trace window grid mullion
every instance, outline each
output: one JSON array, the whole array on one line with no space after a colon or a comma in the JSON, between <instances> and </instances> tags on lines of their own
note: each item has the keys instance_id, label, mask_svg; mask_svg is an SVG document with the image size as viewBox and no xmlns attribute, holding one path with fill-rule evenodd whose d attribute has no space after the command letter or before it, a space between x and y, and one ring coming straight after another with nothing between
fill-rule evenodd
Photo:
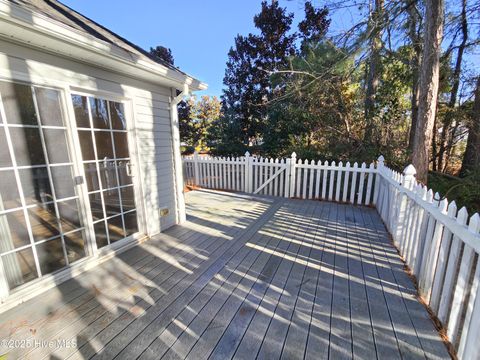
<instances>
[{"instance_id":1,"label":"window grid mullion","mask_svg":"<svg viewBox=\"0 0 480 360\"><path fill-rule=\"evenodd\" d=\"M54 207L55 211L57 225L61 236L61 240L63 253L66 266L70 265L69 264L64 237L62 232L62 228L60 220L60 213L58 207L57 201L56 192L54 185L52 172L50 167L49 156L47 149L43 132L43 128L41 119L35 89L33 86L31 87L36 116L39 127L39 130L42 146L44 152L46 165L47 165L47 171L52 194Z\"/></svg>"},{"instance_id":2,"label":"window grid mullion","mask_svg":"<svg viewBox=\"0 0 480 360\"><path fill-rule=\"evenodd\" d=\"M101 178L100 168L97 149L96 138L94 134L93 118L91 106L90 101L91 97L86 97L87 101L86 100L87 106L90 125L90 129L93 145L94 155L96 162L96 166L97 174L99 181L99 186L101 191L100 193L103 213L104 217L103 221L104 221L105 228L107 239L107 243L110 244L110 238L108 228L108 224L106 220L107 215L106 210L105 201L103 191L103 182Z\"/></svg>"},{"instance_id":3,"label":"window grid mullion","mask_svg":"<svg viewBox=\"0 0 480 360\"><path fill-rule=\"evenodd\" d=\"M124 219L123 214L123 208L122 195L119 187L120 185L120 178L117 163L116 149L116 145L114 139L113 132L110 132L111 139L113 151L113 158L115 170L116 178L116 183L117 185L115 189L117 190L118 195L120 203L120 214L122 222L123 236L124 237L125 237L126 231ZM107 112L109 120L109 123L110 129L113 129L112 118L111 120L110 102L106 100L107 104Z\"/></svg>"}]
</instances>

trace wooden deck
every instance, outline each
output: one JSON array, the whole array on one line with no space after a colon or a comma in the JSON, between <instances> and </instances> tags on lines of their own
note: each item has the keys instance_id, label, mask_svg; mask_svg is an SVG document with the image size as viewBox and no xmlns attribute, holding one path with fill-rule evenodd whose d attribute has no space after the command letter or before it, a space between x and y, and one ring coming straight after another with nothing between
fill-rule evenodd
<instances>
[{"instance_id":1,"label":"wooden deck","mask_svg":"<svg viewBox=\"0 0 480 360\"><path fill-rule=\"evenodd\" d=\"M384 227L374 209L325 202L251 196L207 191L195 191L187 194L188 222L128 251L92 270L49 291L37 298L0 315L1 339L73 340L77 346L46 346L11 350L8 359L23 356L33 359L95 358L108 359L171 359L176 358L211 359L277 359L351 359L393 359L450 358L425 309L416 299L414 286L403 269L403 264L389 240Z\"/></svg>"}]
</instances>

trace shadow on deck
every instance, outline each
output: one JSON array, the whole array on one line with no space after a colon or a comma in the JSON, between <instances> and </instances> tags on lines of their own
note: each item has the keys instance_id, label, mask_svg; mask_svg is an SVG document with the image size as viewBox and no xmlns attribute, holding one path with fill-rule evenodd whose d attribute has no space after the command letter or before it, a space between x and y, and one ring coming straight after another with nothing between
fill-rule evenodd
<instances>
[{"instance_id":1,"label":"shadow on deck","mask_svg":"<svg viewBox=\"0 0 480 360\"><path fill-rule=\"evenodd\" d=\"M416 291L375 210L369 208L323 202L231 194L211 191L194 191L186 194L188 221L148 241L12 310L0 315L0 338L25 340L26 349L0 349L11 353L8 358L23 356L34 359L93 358L145 359L180 358L204 359L301 358L317 359L368 358L390 359L401 358L449 358L447 351L425 309L416 299Z\"/></svg>"}]
</instances>

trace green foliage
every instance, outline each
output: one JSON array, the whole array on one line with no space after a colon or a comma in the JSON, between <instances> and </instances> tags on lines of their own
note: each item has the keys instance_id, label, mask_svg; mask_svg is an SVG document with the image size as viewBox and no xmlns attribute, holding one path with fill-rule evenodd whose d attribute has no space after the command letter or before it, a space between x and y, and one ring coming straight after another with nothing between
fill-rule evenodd
<instances>
[{"instance_id":1,"label":"green foliage","mask_svg":"<svg viewBox=\"0 0 480 360\"><path fill-rule=\"evenodd\" d=\"M219 142L217 151L237 153L244 150L248 145L257 147L263 143L263 139L269 137L269 133L275 120L270 119L271 107L271 102L285 93L285 84L275 80L277 71L282 71L289 68L294 55L298 52L295 41L299 36L302 40L302 49L307 48L309 43L317 43L325 34L330 22L327 17L328 12L325 8L316 10L308 0L305 4L305 18L299 25L300 33L290 32L293 19L293 15L288 13L276 2L269 3L263 0L261 12L254 19L255 27L259 30L259 34L249 34L245 37L240 35L235 39L235 46L230 49L224 81L226 88L222 97L225 118L220 126L225 132L219 136L227 142ZM270 145L266 144L265 149Z\"/></svg>"},{"instance_id":2,"label":"green foliage","mask_svg":"<svg viewBox=\"0 0 480 360\"><path fill-rule=\"evenodd\" d=\"M329 27L331 21L328 17L328 9L325 7L321 9L316 9L308 0L305 4L305 18L300 22L298 26L301 39L302 37L302 44L301 48L303 49L311 45L315 46L315 44L319 43L324 38Z\"/></svg>"},{"instance_id":3,"label":"green foliage","mask_svg":"<svg viewBox=\"0 0 480 360\"><path fill-rule=\"evenodd\" d=\"M221 115L221 104L217 97L202 96L198 102L194 97L192 97L186 101L180 102L178 106L179 126L182 142L198 151L208 151L212 136L213 133L212 126L217 123Z\"/></svg>"},{"instance_id":4,"label":"green foliage","mask_svg":"<svg viewBox=\"0 0 480 360\"><path fill-rule=\"evenodd\" d=\"M286 76L276 78L274 83L285 83L285 94L281 101L275 101L269 108L269 120L264 138L264 148L267 154L276 156L293 151L310 156L322 154L322 157L330 157L337 153L339 148L345 149L357 141L355 134L351 126L351 117L355 113L354 100L357 96L358 87L350 80L355 77L355 70L353 62L342 49L337 48L330 42L317 43L314 47L305 48L302 54L293 59L292 66L294 73Z\"/></svg>"},{"instance_id":5,"label":"green foliage","mask_svg":"<svg viewBox=\"0 0 480 360\"><path fill-rule=\"evenodd\" d=\"M153 57L156 60L162 62L162 61L172 65L174 65L174 59L172 54L171 49L161 46L157 46L154 48L150 48L150 53Z\"/></svg>"},{"instance_id":6,"label":"green foliage","mask_svg":"<svg viewBox=\"0 0 480 360\"><path fill-rule=\"evenodd\" d=\"M185 145L181 145L180 148L182 156L183 155L191 155L195 152L195 148L192 146Z\"/></svg>"},{"instance_id":7,"label":"green foliage","mask_svg":"<svg viewBox=\"0 0 480 360\"><path fill-rule=\"evenodd\" d=\"M261 12L254 19L255 26L261 34L249 34L245 37L238 34L235 40L235 46L230 48L224 80L226 88L222 97L223 103L223 112L228 115L226 122L237 122L240 132L229 134L237 138L233 142L248 144L250 140L258 138L262 133L266 115L265 103L273 97L275 90L270 85L270 72L283 68L288 64L288 57L294 54L294 44L295 36L288 34L294 16L288 13L275 2L270 4L263 0ZM229 130L229 126L224 127Z\"/></svg>"},{"instance_id":8,"label":"green foliage","mask_svg":"<svg viewBox=\"0 0 480 360\"><path fill-rule=\"evenodd\" d=\"M439 193L450 200L455 200L458 208L464 206L468 209L470 214L477 212L480 212L480 169L476 169L475 171L471 171L467 176L460 178L449 176L444 174L431 172L428 178L428 186L435 192Z\"/></svg>"},{"instance_id":9,"label":"green foliage","mask_svg":"<svg viewBox=\"0 0 480 360\"><path fill-rule=\"evenodd\" d=\"M278 1L269 2L263 1L261 11L254 19L257 34L238 35L229 53L224 80L225 89L222 98L222 116L209 127L208 143L213 153L221 156L243 155L246 150L253 154L275 157L289 156L294 150L301 159L319 159L341 161L371 161L382 154L389 166L400 171L410 162L412 117L418 113L418 96L425 10L422 2L410 4L406 7L404 2L375 2L375 7L366 12L370 15L337 38L326 38L330 22L327 8L316 8L309 1L305 1L305 16L298 24L298 30L291 29L294 17L280 6ZM455 34L441 58L437 120L433 142L437 147L447 141L449 145L444 153L450 166L445 168L451 173L458 172L465 149L466 130L471 128L472 111L466 95L453 106L448 103L458 81L458 71L454 72L458 41ZM478 190L479 176L473 174L452 190L450 198L457 198L473 210L478 204ZM446 180L439 180L433 175L432 181L441 193L447 191ZM454 34L460 32L455 20L445 25ZM478 13L473 6L469 13ZM462 87L467 82L462 79Z\"/></svg>"}]
</instances>

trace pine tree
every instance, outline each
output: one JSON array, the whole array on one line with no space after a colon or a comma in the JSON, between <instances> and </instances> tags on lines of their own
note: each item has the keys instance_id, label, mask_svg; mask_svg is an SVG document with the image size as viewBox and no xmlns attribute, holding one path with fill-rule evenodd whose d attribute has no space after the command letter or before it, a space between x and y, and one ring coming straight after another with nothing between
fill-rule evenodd
<instances>
[{"instance_id":1,"label":"pine tree","mask_svg":"<svg viewBox=\"0 0 480 360\"><path fill-rule=\"evenodd\" d=\"M150 48L150 54L154 59L158 61L162 61L172 65L174 65L174 59L172 54L171 49L161 46L157 46L154 48Z\"/></svg>"},{"instance_id":2,"label":"pine tree","mask_svg":"<svg viewBox=\"0 0 480 360\"><path fill-rule=\"evenodd\" d=\"M266 104L271 100L275 93L282 90L272 86L271 79L271 74L278 70L288 67L288 58L295 54L295 34L289 34L294 14L287 14L285 8L280 7L277 2L268 3L263 0L261 12L253 18L255 26L259 30L260 34L249 34L245 36L238 35L235 40L235 46L230 48L224 80L226 88L222 97L223 112L225 116L224 122L231 123L224 128L239 130L237 135L236 143L240 142L246 144L250 142L256 143L261 137L267 114Z\"/></svg>"}]
</instances>

